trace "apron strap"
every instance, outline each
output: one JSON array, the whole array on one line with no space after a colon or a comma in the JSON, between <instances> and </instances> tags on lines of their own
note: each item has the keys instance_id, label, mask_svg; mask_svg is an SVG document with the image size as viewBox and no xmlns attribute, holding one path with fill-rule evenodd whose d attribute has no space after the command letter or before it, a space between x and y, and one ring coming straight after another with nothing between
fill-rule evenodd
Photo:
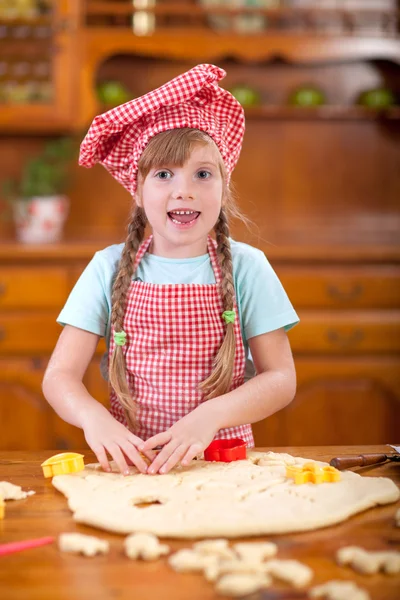
<instances>
[{"instance_id":1,"label":"apron strap","mask_svg":"<svg viewBox=\"0 0 400 600\"><path fill-rule=\"evenodd\" d=\"M137 269L139 263L142 258L148 249L152 241L153 237L151 234L148 238L143 241L139 247L139 248L136 255L133 269L133 273L135 273Z\"/></svg>"}]
</instances>

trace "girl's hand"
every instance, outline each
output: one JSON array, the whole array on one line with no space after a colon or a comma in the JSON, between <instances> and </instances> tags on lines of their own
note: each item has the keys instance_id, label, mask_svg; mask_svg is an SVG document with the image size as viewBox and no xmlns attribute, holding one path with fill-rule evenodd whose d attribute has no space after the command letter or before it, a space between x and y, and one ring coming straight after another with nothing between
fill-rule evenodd
<instances>
[{"instance_id":1,"label":"girl's hand","mask_svg":"<svg viewBox=\"0 0 400 600\"><path fill-rule=\"evenodd\" d=\"M139 445L143 444L143 440L131 433L125 426L120 423L101 405L98 410L89 412L85 417L82 424L82 428L84 432L85 438L89 446L96 455L99 462L105 471L111 471L107 456L107 452L113 458L121 472L125 475L129 475L129 469L128 464L134 464L142 474L147 472L147 464L137 449ZM148 450L145 454L152 461L156 453L149 451Z\"/></svg>"},{"instance_id":2,"label":"girl's hand","mask_svg":"<svg viewBox=\"0 0 400 600\"><path fill-rule=\"evenodd\" d=\"M194 457L208 447L219 429L216 425L209 412L201 409L206 405L200 405L200 406L175 423L171 428L164 432L156 435L149 439L138 448L143 452L147 452L158 445L164 446L147 470L147 474L163 473L168 473L179 461L183 466L187 466Z\"/></svg>"}]
</instances>

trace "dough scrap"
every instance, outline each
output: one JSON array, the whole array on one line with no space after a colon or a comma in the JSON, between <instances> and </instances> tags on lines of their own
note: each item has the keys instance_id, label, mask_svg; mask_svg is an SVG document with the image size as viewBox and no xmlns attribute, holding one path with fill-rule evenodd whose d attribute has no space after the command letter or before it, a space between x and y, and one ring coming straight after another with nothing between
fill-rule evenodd
<instances>
[{"instance_id":1,"label":"dough scrap","mask_svg":"<svg viewBox=\"0 0 400 600\"><path fill-rule=\"evenodd\" d=\"M169 565L176 571L181 573L198 572L203 572L208 567L218 562L218 557L214 555L201 554L191 549L183 549L178 551L169 557L168 560Z\"/></svg>"},{"instance_id":2,"label":"dough scrap","mask_svg":"<svg viewBox=\"0 0 400 600\"><path fill-rule=\"evenodd\" d=\"M380 571L389 574L395 574L400 573L400 552L396 551L368 551L362 548L354 546L343 547L336 552L336 559L339 565L350 565L354 570L364 574L374 574Z\"/></svg>"},{"instance_id":3,"label":"dough scrap","mask_svg":"<svg viewBox=\"0 0 400 600\"><path fill-rule=\"evenodd\" d=\"M148 476L131 467L129 476L122 476L114 465L114 473L105 473L92 468L73 474L54 476L52 484L68 498L68 505L77 522L122 534L141 532L152 533L158 537L200 539L221 537L232 538L305 531L336 524L359 512L378 505L398 501L400 491L392 480L381 477L364 477L351 471L343 471L339 482L331 483L297 485L285 476L285 464L300 466L311 460L284 454L249 451L247 460L225 463L196 460L186 467L178 466L168 474ZM136 505L145 498L160 502L144 508ZM225 490L222 502L220 487ZM322 466L329 466L325 463L313 461Z\"/></svg>"},{"instance_id":4,"label":"dough scrap","mask_svg":"<svg viewBox=\"0 0 400 600\"><path fill-rule=\"evenodd\" d=\"M309 596L312 598L326 598L326 600L370 600L370 596L367 591L357 586L354 582L337 580L332 580L309 590Z\"/></svg>"},{"instance_id":5,"label":"dough scrap","mask_svg":"<svg viewBox=\"0 0 400 600\"><path fill-rule=\"evenodd\" d=\"M157 559L161 556L168 554L170 551L169 545L161 544L155 535L146 533L135 533L128 536L124 541L125 554L132 559L142 559L148 561Z\"/></svg>"},{"instance_id":6,"label":"dough scrap","mask_svg":"<svg viewBox=\"0 0 400 600\"><path fill-rule=\"evenodd\" d=\"M63 552L72 553L80 553L91 558L97 554L105 554L109 552L109 542L96 537L77 533L64 533L59 535L58 542L59 549Z\"/></svg>"},{"instance_id":7,"label":"dough scrap","mask_svg":"<svg viewBox=\"0 0 400 600\"><path fill-rule=\"evenodd\" d=\"M270 582L267 576L252 574L230 574L222 576L215 588L216 592L221 595L237 597L250 594L255 592L270 585Z\"/></svg>"},{"instance_id":8,"label":"dough scrap","mask_svg":"<svg viewBox=\"0 0 400 600\"><path fill-rule=\"evenodd\" d=\"M274 577L292 585L297 588L298 588L308 585L313 577L313 570L309 567L296 560L284 560L274 559L266 563L268 573Z\"/></svg>"},{"instance_id":9,"label":"dough scrap","mask_svg":"<svg viewBox=\"0 0 400 600\"><path fill-rule=\"evenodd\" d=\"M6 481L0 481L0 496L5 500L15 500L24 499L29 496L35 494L35 491L30 491L26 492L21 490L23 489L19 486Z\"/></svg>"},{"instance_id":10,"label":"dough scrap","mask_svg":"<svg viewBox=\"0 0 400 600\"><path fill-rule=\"evenodd\" d=\"M270 542L244 542L242 543L236 543L233 547L236 552L242 560L253 562L262 562L265 558L269 558L276 555L277 551L277 544Z\"/></svg>"}]
</instances>

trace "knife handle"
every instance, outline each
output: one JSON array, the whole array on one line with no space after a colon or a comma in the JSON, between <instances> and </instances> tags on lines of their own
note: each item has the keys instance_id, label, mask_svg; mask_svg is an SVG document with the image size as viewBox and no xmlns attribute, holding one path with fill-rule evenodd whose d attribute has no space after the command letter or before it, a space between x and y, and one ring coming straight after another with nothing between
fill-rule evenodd
<instances>
[{"instance_id":1,"label":"knife handle","mask_svg":"<svg viewBox=\"0 0 400 600\"><path fill-rule=\"evenodd\" d=\"M340 470L346 469L357 466L365 466L369 465L378 464L387 460L387 454L362 454L360 455L337 457L333 458L330 462L330 465Z\"/></svg>"}]
</instances>

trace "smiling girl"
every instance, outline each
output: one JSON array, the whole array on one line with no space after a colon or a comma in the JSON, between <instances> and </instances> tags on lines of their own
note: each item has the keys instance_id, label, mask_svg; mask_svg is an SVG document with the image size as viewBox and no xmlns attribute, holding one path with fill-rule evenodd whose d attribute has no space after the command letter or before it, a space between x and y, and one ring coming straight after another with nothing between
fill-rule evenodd
<instances>
[{"instance_id":1,"label":"smiling girl","mask_svg":"<svg viewBox=\"0 0 400 600\"><path fill-rule=\"evenodd\" d=\"M217 84L226 72L214 65L200 65L153 91L97 117L81 146L80 164L89 167L100 161L131 194L135 202L125 244L115 245L96 253L73 290L57 321L65 326L44 375L43 390L48 401L65 421L82 428L86 439L105 471L110 469L108 457L113 457L122 473L129 473L128 464L133 464L143 473L165 473L178 464L186 465L216 438L243 438L249 447L255 446L250 424L265 418L287 405L295 397L295 370L286 331L299 320L279 280L261 251L229 238L229 217L239 215L229 188L230 176L240 154L244 130L243 109L233 96ZM82 380L101 336L107 337L110 390L110 412L88 393ZM256 375L245 382L245 369L252 358ZM150 227L151 235L144 240L146 226ZM151 460L148 466L141 452ZM157 456L152 449L162 447Z\"/></svg>"}]
</instances>

